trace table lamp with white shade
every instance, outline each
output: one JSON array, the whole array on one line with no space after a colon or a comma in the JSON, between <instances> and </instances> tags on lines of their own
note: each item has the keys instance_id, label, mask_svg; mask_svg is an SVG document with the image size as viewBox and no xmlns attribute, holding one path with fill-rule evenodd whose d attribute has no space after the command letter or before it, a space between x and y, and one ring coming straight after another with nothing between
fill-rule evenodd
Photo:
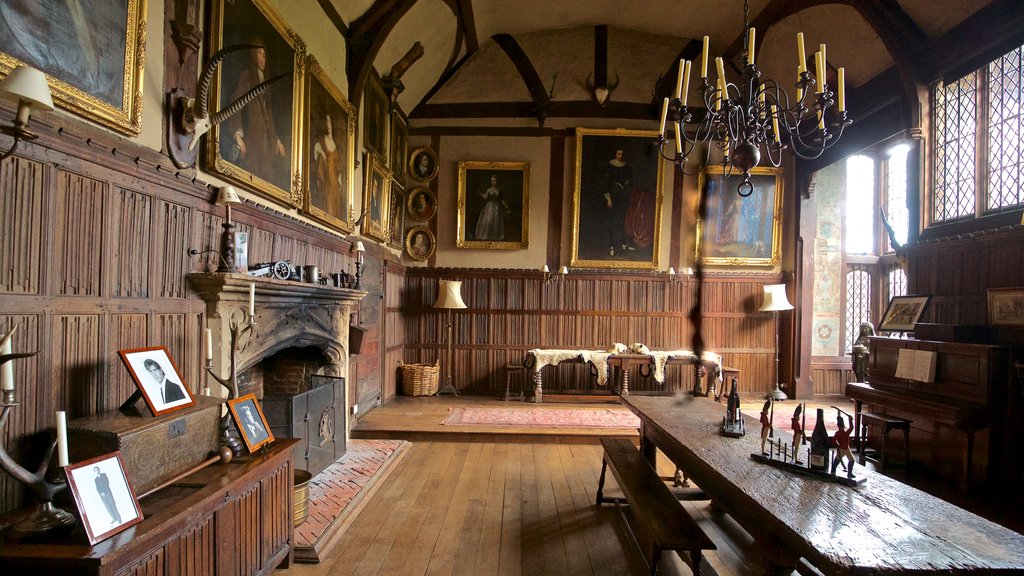
<instances>
[{"instance_id":1,"label":"table lamp with white shade","mask_svg":"<svg viewBox=\"0 0 1024 576\"><path fill-rule=\"evenodd\" d=\"M778 317L780 311L790 310L795 307L788 301L785 284L764 285L764 299L759 311L766 312L771 312L775 315L776 323L775 362L775 388L766 395L766 398L770 398L781 401L789 398L781 388L780 382L779 353L779 334Z\"/></svg>"},{"instance_id":2,"label":"table lamp with white shade","mask_svg":"<svg viewBox=\"0 0 1024 576\"><path fill-rule=\"evenodd\" d=\"M454 386L452 378L452 310L468 308L461 297L461 281L447 280L439 280L439 288L438 297L433 307L447 310L447 333L446 382L437 393L441 394L450 393L458 396L458 389Z\"/></svg>"}]
</instances>

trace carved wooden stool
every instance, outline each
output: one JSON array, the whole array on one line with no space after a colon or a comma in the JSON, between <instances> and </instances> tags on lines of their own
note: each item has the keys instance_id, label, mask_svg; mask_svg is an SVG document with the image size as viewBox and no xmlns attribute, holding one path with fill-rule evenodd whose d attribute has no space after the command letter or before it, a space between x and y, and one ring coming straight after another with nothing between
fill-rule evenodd
<instances>
[{"instance_id":1,"label":"carved wooden stool","mask_svg":"<svg viewBox=\"0 0 1024 576\"><path fill-rule=\"evenodd\" d=\"M526 374L527 368L521 364L507 364L505 368L506 374L506 387L504 399L506 401L513 399L524 401L525 397L524 391L526 380ZM518 394L514 396L511 394L512 380L517 373L519 375L518 382L519 380Z\"/></svg>"}]
</instances>

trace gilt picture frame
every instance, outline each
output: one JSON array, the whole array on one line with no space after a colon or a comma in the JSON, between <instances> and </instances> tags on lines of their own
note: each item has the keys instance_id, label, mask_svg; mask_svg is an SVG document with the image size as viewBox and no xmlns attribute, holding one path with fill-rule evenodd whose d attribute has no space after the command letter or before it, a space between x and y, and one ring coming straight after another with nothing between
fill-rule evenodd
<instances>
[{"instance_id":1,"label":"gilt picture frame","mask_svg":"<svg viewBox=\"0 0 1024 576\"><path fill-rule=\"evenodd\" d=\"M990 288L987 292L989 325L995 326L1018 327L1024 327L1024 287L1015 287L1011 288Z\"/></svg>"},{"instance_id":2,"label":"gilt picture frame","mask_svg":"<svg viewBox=\"0 0 1024 576\"><path fill-rule=\"evenodd\" d=\"M576 154L570 265L576 267L655 270L659 267L663 194L664 161L651 144L659 135L656 131L576 128Z\"/></svg>"},{"instance_id":3,"label":"gilt picture frame","mask_svg":"<svg viewBox=\"0 0 1024 576\"><path fill-rule=\"evenodd\" d=\"M68 486L80 514L89 544L93 545L142 521L143 514L134 490L126 472L121 451L116 451L66 466L64 470L67 476Z\"/></svg>"},{"instance_id":4,"label":"gilt picture frame","mask_svg":"<svg viewBox=\"0 0 1024 576\"><path fill-rule=\"evenodd\" d=\"M921 295L892 296L878 327L878 331L885 332L900 332L913 331L929 302L931 296Z\"/></svg>"},{"instance_id":5,"label":"gilt picture frame","mask_svg":"<svg viewBox=\"0 0 1024 576\"><path fill-rule=\"evenodd\" d=\"M436 249L436 239L433 232L426 226L420 225L409 229L406 233L405 240L405 251L409 258L418 261L425 261L433 255Z\"/></svg>"},{"instance_id":6,"label":"gilt picture frame","mask_svg":"<svg viewBox=\"0 0 1024 576\"><path fill-rule=\"evenodd\" d=\"M18 66L26 64L45 72L55 106L123 134L136 135L141 133L146 36L145 31L147 0L106 0L83 3L45 2L0 2L0 29L19 32L0 35L0 77L5 77Z\"/></svg>"},{"instance_id":7,"label":"gilt picture frame","mask_svg":"<svg viewBox=\"0 0 1024 576\"><path fill-rule=\"evenodd\" d=\"M509 161L460 161L458 166L457 233L456 244L457 248L523 250L529 247L529 189L530 163Z\"/></svg>"},{"instance_id":8,"label":"gilt picture frame","mask_svg":"<svg viewBox=\"0 0 1024 576\"><path fill-rule=\"evenodd\" d=\"M382 157L372 152L367 152L365 156L364 169L364 199L363 206L367 213L362 226L362 234L376 240L387 243L389 239L389 214L391 174L387 168Z\"/></svg>"},{"instance_id":9,"label":"gilt picture frame","mask_svg":"<svg viewBox=\"0 0 1024 576\"><path fill-rule=\"evenodd\" d=\"M394 109L391 114L391 133L389 147L389 167L392 171L394 179L399 182L404 182L407 168L406 161L408 150L408 118L398 109Z\"/></svg>"},{"instance_id":10,"label":"gilt picture frame","mask_svg":"<svg viewBox=\"0 0 1024 576\"><path fill-rule=\"evenodd\" d=\"M223 123L214 126L205 138L205 169L223 178L240 184L288 208L301 208L303 191L303 125L307 114L304 107L305 44L267 0L214 0L210 25L209 51L214 53L224 47L242 44L258 45L264 47L230 54L222 62L211 89L213 107L223 109L263 80L282 77Z\"/></svg>"},{"instance_id":11,"label":"gilt picture frame","mask_svg":"<svg viewBox=\"0 0 1024 576\"><path fill-rule=\"evenodd\" d=\"M356 111L327 75L315 58L310 55L307 61L304 143L302 154L306 177L303 198L303 211L313 219L346 233L353 232L353 196Z\"/></svg>"},{"instance_id":12,"label":"gilt picture frame","mask_svg":"<svg viewBox=\"0 0 1024 576\"><path fill-rule=\"evenodd\" d=\"M389 109L389 100L380 78L376 71L371 70L366 82L364 93L363 120L363 147L380 155L383 159L387 160L388 151L387 147L389 135L388 129Z\"/></svg>"},{"instance_id":13,"label":"gilt picture frame","mask_svg":"<svg viewBox=\"0 0 1024 576\"><path fill-rule=\"evenodd\" d=\"M393 177L391 183L391 188L389 210L389 245L397 249L401 250L403 246L405 219L405 207L406 203L404 189L397 179Z\"/></svg>"},{"instance_id":14,"label":"gilt picture frame","mask_svg":"<svg viewBox=\"0 0 1024 576\"><path fill-rule=\"evenodd\" d=\"M698 176L698 186L707 196L707 214L705 219L697 219L696 254L704 265L721 266L778 266L781 261L781 220L783 181L781 169L769 167L754 168L750 171L753 188L748 196L740 196L737 190L743 179L742 173L727 174L724 168L720 165L705 167Z\"/></svg>"},{"instance_id":15,"label":"gilt picture frame","mask_svg":"<svg viewBox=\"0 0 1024 576\"><path fill-rule=\"evenodd\" d=\"M406 201L406 210L410 219L417 222L425 222L430 220L436 214L437 206L437 201L436 196L432 190L425 186L417 186L412 189L407 196Z\"/></svg>"},{"instance_id":16,"label":"gilt picture frame","mask_svg":"<svg viewBox=\"0 0 1024 576\"><path fill-rule=\"evenodd\" d=\"M439 169L438 157L435 151L428 147L418 147L411 152L409 157L408 174L414 181L421 183L428 183L437 176Z\"/></svg>"}]
</instances>

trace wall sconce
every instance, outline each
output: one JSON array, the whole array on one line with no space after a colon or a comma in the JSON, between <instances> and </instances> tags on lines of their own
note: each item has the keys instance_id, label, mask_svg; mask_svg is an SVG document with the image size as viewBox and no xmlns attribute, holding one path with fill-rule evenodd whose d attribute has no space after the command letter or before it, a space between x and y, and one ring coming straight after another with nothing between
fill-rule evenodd
<instances>
[{"instance_id":1,"label":"wall sconce","mask_svg":"<svg viewBox=\"0 0 1024 576\"><path fill-rule=\"evenodd\" d=\"M544 279L544 284L551 282L559 282L563 280L567 276L568 272L567 266L562 266L557 274L551 274L547 265L544 265L542 268Z\"/></svg>"},{"instance_id":2,"label":"wall sconce","mask_svg":"<svg viewBox=\"0 0 1024 576\"><path fill-rule=\"evenodd\" d=\"M358 241L352 246L351 250L355 251L356 255L356 260L355 264L356 268L354 289L358 290L362 289L360 284L362 269L364 262L365 247L362 241Z\"/></svg>"},{"instance_id":3,"label":"wall sconce","mask_svg":"<svg viewBox=\"0 0 1024 576\"><path fill-rule=\"evenodd\" d=\"M670 282L675 283L681 280L679 276L673 266L668 269L668 277Z\"/></svg>"},{"instance_id":4,"label":"wall sconce","mask_svg":"<svg viewBox=\"0 0 1024 576\"><path fill-rule=\"evenodd\" d=\"M213 127L225 121L239 111L273 84L293 74L293 69L259 83L237 99L211 115L209 111L210 106L209 97L210 86L220 64L229 54L240 51L264 49L264 46L255 44L238 44L221 49L212 56L204 69L195 89L195 97L191 98L177 90L172 94L167 110L171 131L179 137L168 134L170 156L176 165L181 168L192 167L196 158L196 145L201 137ZM182 140L191 135L186 147Z\"/></svg>"},{"instance_id":5,"label":"wall sconce","mask_svg":"<svg viewBox=\"0 0 1024 576\"><path fill-rule=\"evenodd\" d=\"M13 143L10 149L0 155L0 162L13 154L22 140L32 141L38 137L32 132L28 128L32 107L49 112L54 108L49 88L44 73L28 66L20 66L12 71L0 84L0 96L19 103L13 125L0 127L1 132L13 138Z\"/></svg>"}]
</instances>

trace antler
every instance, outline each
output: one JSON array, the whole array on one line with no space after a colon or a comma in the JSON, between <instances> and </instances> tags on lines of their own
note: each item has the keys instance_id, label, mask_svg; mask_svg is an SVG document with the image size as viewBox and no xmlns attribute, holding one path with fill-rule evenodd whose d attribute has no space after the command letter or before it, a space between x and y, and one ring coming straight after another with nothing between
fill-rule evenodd
<instances>
[{"instance_id":1,"label":"antler","mask_svg":"<svg viewBox=\"0 0 1024 576\"><path fill-rule=\"evenodd\" d=\"M265 81L257 85L223 109L214 114L210 121L212 125L220 124L242 109L246 104L275 83L286 77L290 76L294 71L290 70Z\"/></svg>"}]
</instances>

